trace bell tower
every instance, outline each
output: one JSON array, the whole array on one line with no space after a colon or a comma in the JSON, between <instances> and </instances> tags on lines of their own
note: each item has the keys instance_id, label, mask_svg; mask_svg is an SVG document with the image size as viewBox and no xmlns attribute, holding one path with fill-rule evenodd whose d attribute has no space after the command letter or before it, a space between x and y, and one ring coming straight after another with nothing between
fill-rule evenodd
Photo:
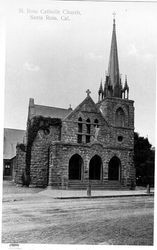
<instances>
[{"instance_id":1,"label":"bell tower","mask_svg":"<svg viewBox=\"0 0 157 250\"><path fill-rule=\"evenodd\" d=\"M103 84L101 80L100 86L98 92L98 104L97 104L104 117L109 124L110 125L115 127L120 125L117 125L116 120L118 109L120 109L119 114L119 116L123 114L125 118L125 122L123 123L123 127L128 127L126 128L134 129L134 112L133 101L129 99L129 88L127 78L127 76L125 76L125 81L123 85L121 75L119 69L118 50L117 46L116 27L115 16L114 14L113 23L113 28L112 32L111 45L109 58L108 71L106 72L104 84Z\"/></svg>"},{"instance_id":2,"label":"bell tower","mask_svg":"<svg viewBox=\"0 0 157 250\"><path fill-rule=\"evenodd\" d=\"M135 185L135 173L134 162L133 158L134 154L134 101L129 99L129 88L128 83L127 76L126 76L123 84L119 68L118 51L116 33L116 28L115 15L113 21L113 28L112 32L111 45L109 59L108 70L105 75L105 79L103 83L101 80L100 86L98 92L98 101L97 105L102 115L106 121L108 125L109 133L108 145L105 146L109 149L107 156L108 158L106 168L109 171L110 167L108 164L108 160L110 163L114 158L112 157L118 157L121 163L120 181L123 186L130 187ZM110 171L108 174L108 178L110 178Z\"/></svg>"}]
</instances>

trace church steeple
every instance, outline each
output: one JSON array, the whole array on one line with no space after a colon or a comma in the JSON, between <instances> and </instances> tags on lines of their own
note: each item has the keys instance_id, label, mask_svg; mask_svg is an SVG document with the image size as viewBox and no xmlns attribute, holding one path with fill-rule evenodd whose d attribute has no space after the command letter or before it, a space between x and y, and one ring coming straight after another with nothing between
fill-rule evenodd
<instances>
[{"instance_id":1,"label":"church steeple","mask_svg":"<svg viewBox=\"0 0 157 250\"><path fill-rule=\"evenodd\" d=\"M113 23L113 27L112 36L111 45L109 61L108 70L108 74L110 78L111 85L113 88L113 94L115 97L119 97L121 96L119 92L120 78L119 70L118 53L117 47L116 30L115 18L114 16Z\"/></svg>"},{"instance_id":2,"label":"church steeple","mask_svg":"<svg viewBox=\"0 0 157 250\"><path fill-rule=\"evenodd\" d=\"M117 47L116 30L115 18L115 14L114 12L113 23L113 29L112 33L111 46L109 60L108 71L106 74L104 88L104 90L103 91L102 84L101 82L100 87L98 93L98 102L100 102L107 97L115 97L127 99L129 98L129 88L127 82L127 77L125 80L125 84L123 88L122 78L119 71L118 51Z\"/></svg>"}]
</instances>

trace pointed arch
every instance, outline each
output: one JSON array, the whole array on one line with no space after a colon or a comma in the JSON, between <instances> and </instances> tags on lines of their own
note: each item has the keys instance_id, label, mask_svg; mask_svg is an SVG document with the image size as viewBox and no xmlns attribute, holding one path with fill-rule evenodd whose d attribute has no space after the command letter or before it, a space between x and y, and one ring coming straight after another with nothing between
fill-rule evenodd
<instances>
[{"instance_id":1,"label":"pointed arch","mask_svg":"<svg viewBox=\"0 0 157 250\"><path fill-rule=\"evenodd\" d=\"M81 133L82 133L83 126L82 122L82 118L80 116L78 119L78 132Z\"/></svg>"},{"instance_id":2,"label":"pointed arch","mask_svg":"<svg viewBox=\"0 0 157 250\"><path fill-rule=\"evenodd\" d=\"M86 143L89 143L90 141L91 125L91 122L89 118L86 120Z\"/></svg>"},{"instance_id":3,"label":"pointed arch","mask_svg":"<svg viewBox=\"0 0 157 250\"><path fill-rule=\"evenodd\" d=\"M89 117L86 121L86 130L87 134L90 134L91 126Z\"/></svg>"},{"instance_id":4,"label":"pointed arch","mask_svg":"<svg viewBox=\"0 0 157 250\"><path fill-rule=\"evenodd\" d=\"M82 118L80 117L79 116L78 121L82 122Z\"/></svg>"},{"instance_id":5,"label":"pointed arch","mask_svg":"<svg viewBox=\"0 0 157 250\"><path fill-rule=\"evenodd\" d=\"M96 155L92 157L89 164L89 179L92 180L101 180L102 176L102 160L100 156Z\"/></svg>"},{"instance_id":6,"label":"pointed arch","mask_svg":"<svg viewBox=\"0 0 157 250\"><path fill-rule=\"evenodd\" d=\"M113 110L114 118L114 125L117 126L119 125L116 125L116 118L118 118L117 116L118 114L118 110L120 115L120 112L124 117L124 127L128 126L129 125L128 120L129 122L128 118L129 120L129 113L128 106L126 105L122 105L118 103L118 104L114 106Z\"/></svg>"},{"instance_id":7,"label":"pointed arch","mask_svg":"<svg viewBox=\"0 0 157 250\"><path fill-rule=\"evenodd\" d=\"M99 127L99 123L98 119L95 119L94 122L94 127Z\"/></svg>"},{"instance_id":8,"label":"pointed arch","mask_svg":"<svg viewBox=\"0 0 157 250\"><path fill-rule=\"evenodd\" d=\"M121 167L121 163L120 159L116 156L114 156L114 158L113 156L109 162L108 169L108 180L120 180L121 175L120 177Z\"/></svg>"},{"instance_id":9,"label":"pointed arch","mask_svg":"<svg viewBox=\"0 0 157 250\"><path fill-rule=\"evenodd\" d=\"M82 173L83 169L83 161L82 157L78 154L75 154L70 158L69 163L69 180L81 180Z\"/></svg>"},{"instance_id":10,"label":"pointed arch","mask_svg":"<svg viewBox=\"0 0 157 250\"><path fill-rule=\"evenodd\" d=\"M119 127L124 127L125 125L125 115L124 110L120 107L116 110L115 115L115 125Z\"/></svg>"}]
</instances>

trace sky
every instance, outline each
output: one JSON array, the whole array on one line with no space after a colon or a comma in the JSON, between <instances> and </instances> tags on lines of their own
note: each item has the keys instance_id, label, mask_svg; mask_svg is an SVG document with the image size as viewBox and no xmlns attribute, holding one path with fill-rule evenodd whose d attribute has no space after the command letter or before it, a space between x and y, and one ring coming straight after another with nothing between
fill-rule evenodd
<instances>
[{"instance_id":1,"label":"sky","mask_svg":"<svg viewBox=\"0 0 157 250\"><path fill-rule=\"evenodd\" d=\"M135 114L135 131L142 136L147 137L152 145L155 145L155 116L156 94L156 50L157 38L156 27L157 19L156 15L157 7L157 3L121 2L70 2L50 1L46 1L36 1L18 2L8 5L6 15L6 31L5 74L4 107L4 127L20 129L26 129L26 124L28 109L29 98L33 98L36 104L66 108L70 105L74 108L86 98L86 90L90 89L92 98L96 103L98 99L98 91L101 79L104 81L106 72L108 67L113 21L113 12L116 12L116 29L120 72L124 83L125 75L127 75L129 88L130 88L129 99L134 100Z\"/></svg>"}]
</instances>

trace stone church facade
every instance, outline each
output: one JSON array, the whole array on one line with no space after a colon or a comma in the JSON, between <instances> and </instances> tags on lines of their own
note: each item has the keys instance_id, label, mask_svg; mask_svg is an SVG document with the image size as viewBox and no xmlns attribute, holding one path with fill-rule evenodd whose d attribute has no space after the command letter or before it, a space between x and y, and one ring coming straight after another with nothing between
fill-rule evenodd
<instances>
[{"instance_id":1,"label":"stone church facade","mask_svg":"<svg viewBox=\"0 0 157 250\"><path fill-rule=\"evenodd\" d=\"M29 185L36 187L54 187L70 189L85 188L90 184L94 189L110 189L129 188L135 185L135 171L133 159L134 153L134 110L133 101L129 99L129 89L126 77L124 85L122 84L119 69L115 22L114 18L108 72L104 84L101 81L98 93L98 103L95 103L91 98L89 89L86 91L87 97L74 110L49 107L35 104L34 99L30 98L29 105L28 118L25 145L17 145L17 150L16 183L22 184L23 175L29 176Z\"/></svg>"}]
</instances>

